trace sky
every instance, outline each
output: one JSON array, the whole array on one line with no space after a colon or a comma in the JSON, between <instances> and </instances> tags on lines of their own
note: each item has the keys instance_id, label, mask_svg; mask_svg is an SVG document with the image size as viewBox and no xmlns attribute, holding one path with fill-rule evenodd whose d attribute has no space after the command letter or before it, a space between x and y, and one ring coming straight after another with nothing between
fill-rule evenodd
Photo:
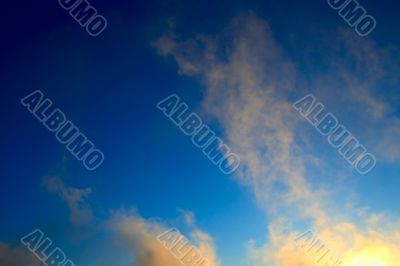
<instances>
[{"instance_id":1,"label":"sky","mask_svg":"<svg viewBox=\"0 0 400 266\"><path fill-rule=\"evenodd\" d=\"M9 266L63 265L108 266L291 266L330 265L355 266L400 266L400 178L400 103L399 78L400 62L398 2L393 0L374 1L362 0L357 1L376 22L376 28L363 37L329 4L334 1L305 1L271 0L206 2L189 0L113 1L92 0L88 1L108 23L99 36L92 36L61 4L69 1L39 1L8 1L2 4L0 80L3 92L0 108L3 127L0 133L1 148L0 209L0 265ZM307 116L316 103L322 103L325 116L328 111L375 160L376 164L367 174L360 173L329 141L329 136L308 121ZM80 156L58 140L54 124L43 122L51 116L49 111L39 120L34 114L46 98L80 131L104 157L94 169L88 169L89 157ZM238 167L226 173L192 141L192 135L181 128L192 112L240 161ZM190 263L174 254L171 240L162 242L158 236L176 227L176 239L187 238L187 246L198 249L197 258ZM178 125L170 119L181 103L186 104L188 112L181 115L182 123ZM56 247L66 255L59 263L48 259ZM47 250L38 248L46 236L53 243ZM42 234L39 240L28 236L38 228ZM321 250L328 252L324 258L315 259ZM312 232L313 237L305 239L304 232ZM38 260L38 249L46 256Z\"/></svg>"}]
</instances>

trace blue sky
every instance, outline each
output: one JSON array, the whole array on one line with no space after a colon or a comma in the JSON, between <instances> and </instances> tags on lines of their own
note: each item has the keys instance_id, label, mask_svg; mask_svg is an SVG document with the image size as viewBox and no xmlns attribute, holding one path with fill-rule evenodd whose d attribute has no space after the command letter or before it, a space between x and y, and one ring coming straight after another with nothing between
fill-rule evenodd
<instances>
[{"instance_id":1,"label":"blue sky","mask_svg":"<svg viewBox=\"0 0 400 266\"><path fill-rule=\"evenodd\" d=\"M398 197L400 147L398 141L400 130L399 59L398 2L390 1L358 1L377 21L377 28L368 37L361 37L324 1L220 1L216 3L196 1L97 1L89 1L108 20L108 27L100 36L92 37L55 1L5 3L2 8L1 79L3 90L1 110L4 125L0 133L2 150L0 189L0 264L23 265L16 257L26 257L32 265L41 265L20 242L21 237L39 227L77 265L155 266L160 265L179 265L169 251L157 244L155 234L175 226L196 245L214 265L229 266L256 265L312 265L305 255L293 246L292 237L312 228L342 258L345 265L398 265L400 242ZM310 92L377 158L376 168L368 175L359 175L291 105ZM231 175L224 175L155 105L170 94L177 94L241 159L241 167ZM94 171L88 171L19 101L39 88L105 155L104 163ZM157 254L151 258L141 255L145 251Z\"/></svg>"}]
</instances>

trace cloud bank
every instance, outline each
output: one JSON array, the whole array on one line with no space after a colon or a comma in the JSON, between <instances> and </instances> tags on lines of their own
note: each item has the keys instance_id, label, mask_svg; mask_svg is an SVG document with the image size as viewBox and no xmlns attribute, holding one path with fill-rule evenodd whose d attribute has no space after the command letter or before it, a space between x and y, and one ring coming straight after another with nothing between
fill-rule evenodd
<instances>
[{"instance_id":1,"label":"cloud bank","mask_svg":"<svg viewBox=\"0 0 400 266\"><path fill-rule=\"evenodd\" d=\"M268 227L269 241L259 248L249 243L249 253L255 265L313 265L312 261L294 246L294 237L302 232L295 224L301 222L306 222L316 230L324 241L343 258L343 265L384 265L394 265L399 261L400 231L394 225L397 220L381 214L369 213L358 214L358 208L346 206L335 206L335 186L330 192L324 185L319 174L329 170L329 163L308 148L314 144L307 133L303 130L299 119L291 107L295 95L304 95L305 86L298 81L304 79L295 64L285 56L284 51L276 41L267 23L253 14L238 15L218 36L197 35L184 40L171 29L152 44L162 56L172 56L178 65L179 73L197 78L205 87L203 106L205 111L219 122L233 151L241 157L242 165L238 180L251 188L259 204L265 211L270 223ZM384 84L387 74L384 68L385 51L378 51L370 41L362 43L344 31L339 31L341 45L346 47L347 53L337 59L336 49L331 57L325 59L331 75L319 70L308 88L323 99L329 99L331 104L340 108L347 103L355 118L376 127L374 133L362 135L380 156L377 160L388 161L398 159L400 145L393 140L398 129L398 118L389 115L393 107L388 100L383 98L374 90L375 86ZM392 149L383 151L388 138ZM310 165L319 171L317 175L308 170Z\"/></svg>"},{"instance_id":2,"label":"cloud bank","mask_svg":"<svg viewBox=\"0 0 400 266\"><path fill-rule=\"evenodd\" d=\"M128 212L120 211L115 213L109 223L109 227L115 234L115 235L127 249L131 251L134 266L180 266L185 265L180 259L174 256L173 252L157 240L158 236L170 230L163 222L144 218L140 216L134 211ZM197 228L194 224L191 224L192 228L190 235L189 242L179 247L180 251L186 250L193 246L197 248L201 253L203 258L207 259L209 264L203 266L218 266L219 264L216 258L216 253L211 236ZM183 237L188 238L181 234L179 238ZM186 214L185 218L189 217Z\"/></svg>"}]
</instances>

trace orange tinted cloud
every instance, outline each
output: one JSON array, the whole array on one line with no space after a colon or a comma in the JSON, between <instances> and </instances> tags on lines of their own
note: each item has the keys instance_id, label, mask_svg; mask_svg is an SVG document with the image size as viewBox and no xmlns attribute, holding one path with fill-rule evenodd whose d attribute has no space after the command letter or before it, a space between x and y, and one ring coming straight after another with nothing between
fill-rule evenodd
<instances>
[{"instance_id":1,"label":"orange tinted cloud","mask_svg":"<svg viewBox=\"0 0 400 266\"><path fill-rule=\"evenodd\" d=\"M110 226L124 244L127 245L132 252L134 264L132 265L139 266L180 266L185 265L182 261L180 257L175 256L173 252L156 239L157 237L169 230L165 225L158 221L147 220L139 216L135 213L127 213L121 212L116 214L110 223ZM216 259L215 250L212 242L212 238L207 234L195 228L191 233L191 240L194 247L201 251L202 255L211 265L203 265L205 266L217 266L219 265ZM189 247L192 243L187 243L184 248ZM184 239L186 236L180 235L179 239Z\"/></svg>"}]
</instances>

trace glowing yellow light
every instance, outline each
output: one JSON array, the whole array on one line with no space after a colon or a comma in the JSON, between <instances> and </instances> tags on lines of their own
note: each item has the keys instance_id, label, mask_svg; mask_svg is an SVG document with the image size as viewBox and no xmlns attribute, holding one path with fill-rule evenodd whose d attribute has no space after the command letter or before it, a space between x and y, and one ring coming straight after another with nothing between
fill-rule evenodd
<instances>
[{"instance_id":1,"label":"glowing yellow light","mask_svg":"<svg viewBox=\"0 0 400 266\"><path fill-rule=\"evenodd\" d=\"M385 264L379 259L373 258L369 256L365 255L363 255L356 258L351 262L351 266L385 266Z\"/></svg>"},{"instance_id":2,"label":"glowing yellow light","mask_svg":"<svg viewBox=\"0 0 400 266\"><path fill-rule=\"evenodd\" d=\"M356 253L352 253L347 255L343 262L343 266L394 266L393 261L390 254L386 248L373 246L375 247L370 247Z\"/></svg>"}]
</instances>

